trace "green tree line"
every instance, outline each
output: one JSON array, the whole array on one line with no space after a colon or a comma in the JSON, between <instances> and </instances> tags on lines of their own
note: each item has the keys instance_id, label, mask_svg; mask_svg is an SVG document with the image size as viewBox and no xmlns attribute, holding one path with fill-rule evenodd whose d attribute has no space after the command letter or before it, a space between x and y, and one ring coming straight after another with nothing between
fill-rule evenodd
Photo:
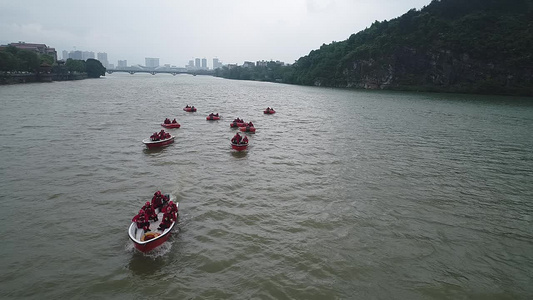
<instances>
[{"instance_id":1,"label":"green tree line","mask_svg":"<svg viewBox=\"0 0 533 300\"><path fill-rule=\"evenodd\" d=\"M533 92L533 15L533 0L435 0L420 10L412 9L400 17L387 21L376 21L368 28L352 35L346 40L323 45L319 48L300 58L293 65L282 67L265 67L221 69L216 76L235 79L263 80L305 85L315 85L335 87L346 87L372 76L377 78L386 77L389 68L394 67L394 84L400 87L432 85L435 77L444 74L450 77L446 83L449 89L458 88L465 92L500 93L515 93L529 95ZM457 70L458 66L471 69L467 70ZM473 74L452 77L456 74ZM445 70L449 67L453 72Z\"/></svg>"}]
</instances>

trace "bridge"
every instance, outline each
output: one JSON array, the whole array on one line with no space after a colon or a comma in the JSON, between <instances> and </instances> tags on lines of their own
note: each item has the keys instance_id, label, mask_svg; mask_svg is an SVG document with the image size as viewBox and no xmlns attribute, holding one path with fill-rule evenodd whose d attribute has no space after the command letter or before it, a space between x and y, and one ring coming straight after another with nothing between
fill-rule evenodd
<instances>
[{"instance_id":1,"label":"bridge","mask_svg":"<svg viewBox=\"0 0 533 300\"><path fill-rule=\"evenodd\" d=\"M212 70L189 70L183 69L157 70L135 69L108 69L105 71L109 74L111 74L116 72L120 72L132 74L132 75L136 73L148 73L154 75L160 73L164 73L171 74L174 76L178 74L189 74L194 76L199 75L214 75L215 72Z\"/></svg>"}]
</instances>

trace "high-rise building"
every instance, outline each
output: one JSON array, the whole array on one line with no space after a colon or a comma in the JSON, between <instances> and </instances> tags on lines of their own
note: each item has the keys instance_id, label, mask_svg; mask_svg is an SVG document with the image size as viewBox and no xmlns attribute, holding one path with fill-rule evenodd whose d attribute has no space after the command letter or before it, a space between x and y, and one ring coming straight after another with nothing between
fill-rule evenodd
<instances>
[{"instance_id":1,"label":"high-rise building","mask_svg":"<svg viewBox=\"0 0 533 300\"><path fill-rule=\"evenodd\" d=\"M221 68L222 67L222 63L220 62L218 58L213 58L213 69Z\"/></svg>"},{"instance_id":2,"label":"high-rise building","mask_svg":"<svg viewBox=\"0 0 533 300\"><path fill-rule=\"evenodd\" d=\"M105 68L108 68L109 64L107 56L107 53L97 53L97 60L99 60Z\"/></svg>"},{"instance_id":3,"label":"high-rise building","mask_svg":"<svg viewBox=\"0 0 533 300\"><path fill-rule=\"evenodd\" d=\"M195 58L195 67L196 69L200 69L201 65L200 64L200 58Z\"/></svg>"},{"instance_id":4,"label":"high-rise building","mask_svg":"<svg viewBox=\"0 0 533 300\"><path fill-rule=\"evenodd\" d=\"M108 69L114 69L114 64L108 64L107 70Z\"/></svg>"},{"instance_id":5,"label":"high-rise building","mask_svg":"<svg viewBox=\"0 0 533 300\"><path fill-rule=\"evenodd\" d=\"M78 51L80 50L76 51L71 51L69 54L69 58L76 60L81 60L83 59L82 55L82 51Z\"/></svg>"},{"instance_id":6,"label":"high-rise building","mask_svg":"<svg viewBox=\"0 0 533 300\"><path fill-rule=\"evenodd\" d=\"M202 58L202 69L206 70L208 69L207 64L207 60L206 58Z\"/></svg>"},{"instance_id":7,"label":"high-rise building","mask_svg":"<svg viewBox=\"0 0 533 300\"><path fill-rule=\"evenodd\" d=\"M95 57L94 52L90 51L83 51L82 54L82 60L86 60L90 58L94 59Z\"/></svg>"},{"instance_id":8,"label":"high-rise building","mask_svg":"<svg viewBox=\"0 0 533 300\"><path fill-rule=\"evenodd\" d=\"M159 67L159 58L145 58L145 66L149 68L155 68Z\"/></svg>"},{"instance_id":9,"label":"high-rise building","mask_svg":"<svg viewBox=\"0 0 533 300\"><path fill-rule=\"evenodd\" d=\"M123 68L127 68L127 60L118 60L117 67L119 69Z\"/></svg>"},{"instance_id":10,"label":"high-rise building","mask_svg":"<svg viewBox=\"0 0 533 300\"><path fill-rule=\"evenodd\" d=\"M67 50L63 50L62 53L62 59L66 61L69 57L69 54Z\"/></svg>"}]
</instances>

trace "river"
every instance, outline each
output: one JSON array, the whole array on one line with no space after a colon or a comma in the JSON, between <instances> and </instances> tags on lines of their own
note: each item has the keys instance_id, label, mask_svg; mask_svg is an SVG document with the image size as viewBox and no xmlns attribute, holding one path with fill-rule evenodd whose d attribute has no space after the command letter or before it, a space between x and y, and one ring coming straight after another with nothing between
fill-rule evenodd
<instances>
[{"instance_id":1,"label":"river","mask_svg":"<svg viewBox=\"0 0 533 300\"><path fill-rule=\"evenodd\" d=\"M529 299L533 298L533 100L529 98L330 89L184 75L112 74L100 79L39 84L0 86L0 182L1 198L0 298L42 299L144 299L148 298L197 299ZM147 255L135 251L126 230L136 211L158 190L175 195L180 203L179 228L164 246ZM158 125L166 118L176 118L182 128L169 130L176 135L175 143L159 150L147 150L141 141L162 128ZM249 150L236 153L229 145L235 130L228 125L236 116L255 123L257 132L249 135ZM208 123L206 116L213 111L223 116L223 120ZM197 113L186 113L181 109L188 104L198 108ZM278 113L265 116L262 111L269 105Z\"/></svg>"}]
</instances>

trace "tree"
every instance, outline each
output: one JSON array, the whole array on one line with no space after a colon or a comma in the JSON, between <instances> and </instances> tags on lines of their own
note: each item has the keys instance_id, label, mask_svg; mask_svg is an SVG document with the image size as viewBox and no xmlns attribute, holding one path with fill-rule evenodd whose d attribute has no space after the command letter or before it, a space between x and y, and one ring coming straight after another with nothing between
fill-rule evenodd
<instances>
[{"instance_id":1,"label":"tree","mask_svg":"<svg viewBox=\"0 0 533 300\"><path fill-rule=\"evenodd\" d=\"M24 71L33 72L39 67L40 63L39 55L36 53L31 51L25 50L20 50L16 52L16 57L18 60L18 68L20 71Z\"/></svg>"},{"instance_id":2,"label":"tree","mask_svg":"<svg viewBox=\"0 0 533 300\"><path fill-rule=\"evenodd\" d=\"M90 59L87 59L85 67L86 67L86 71L88 75L88 77L93 78L98 78L101 76L105 76L105 73L106 69L98 60L89 58Z\"/></svg>"},{"instance_id":3,"label":"tree","mask_svg":"<svg viewBox=\"0 0 533 300\"><path fill-rule=\"evenodd\" d=\"M77 72L82 73L86 72L86 70L85 61L81 60L76 60L69 58L66 62L67 69L71 72Z\"/></svg>"},{"instance_id":4,"label":"tree","mask_svg":"<svg viewBox=\"0 0 533 300\"><path fill-rule=\"evenodd\" d=\"M15 56L11 53L7 51L0 51L0 71L15 71L17 68L17 60Z\"/></svg>"}]
</instances>

